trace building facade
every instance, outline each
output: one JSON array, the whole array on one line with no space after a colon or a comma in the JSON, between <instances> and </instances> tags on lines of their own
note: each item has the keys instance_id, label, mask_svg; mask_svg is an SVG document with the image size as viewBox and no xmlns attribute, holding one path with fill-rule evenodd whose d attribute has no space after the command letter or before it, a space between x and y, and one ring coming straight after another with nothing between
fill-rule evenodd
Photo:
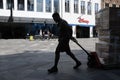
<instances>
[{"instance_id":1,"label":"building facade","mask_svg":"<svg viewBox=\"0 0 120 80\"><path fill-rule=\"evenodd\" d=\"M108 7L120 7L120 0L102 0L101 3L101 7L102 9Z\"/></svg>"},{"instance_id":2,"label":"building facade","mask_svg":"<svg viewBox=\"0 0 120 80\"><path fill-rule=\"evenodd\" d=\"M41 29L41 27L45 27L46 25L52 28L56 25L53 24L55 24L52 18L52 14L55 12L57 12L60 14L61 18L66 19L64 20L68 21L69 25L71 25L73 29L73 36L76 37L93 37L93 35L95 24L95 13L99 11L101 8L101 0L0 0L0 25L3 25L1 26L0 27L0 34L3 38L4 35L5 37L9 36L16 36L21 35L22 38L23 34L25 36L26 34L31 32L31 30L34 34L36 33L36 29Z\"/></svg>"}]
</instances>

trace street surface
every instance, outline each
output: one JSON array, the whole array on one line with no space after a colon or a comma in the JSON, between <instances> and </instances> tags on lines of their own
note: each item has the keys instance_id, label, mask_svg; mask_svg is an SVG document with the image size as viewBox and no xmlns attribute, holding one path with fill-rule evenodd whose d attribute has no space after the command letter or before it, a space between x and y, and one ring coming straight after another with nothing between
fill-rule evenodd
<instances>
[{"instance_id":1,"label":"street surface","mask_svg":"<svg viewBox=\"0 0 120 80\"><path fill-rule=\"evenodd\" d=\"M120 71L119 69L105 70L98 69L88 68L86 64L87 62L87 56L85 52L78 46L74 43L75 42L70 41L70 46L72 51L75 55L82 63L82 65L76 70L72 69L75 64L73 60L67 55L65 53L61 53L61 56L58 67L59 72L55 74L48 74L47 70L52 67L52 66L54 62L54 52L58 42L57 39L43 40L39 40L30 41L27 39L0 39L0 80L120 80ZM98 38L81 38L76 40L89 52L95 51L95 43L99 42L98 41Z\"/></svg>"}]
</instances>

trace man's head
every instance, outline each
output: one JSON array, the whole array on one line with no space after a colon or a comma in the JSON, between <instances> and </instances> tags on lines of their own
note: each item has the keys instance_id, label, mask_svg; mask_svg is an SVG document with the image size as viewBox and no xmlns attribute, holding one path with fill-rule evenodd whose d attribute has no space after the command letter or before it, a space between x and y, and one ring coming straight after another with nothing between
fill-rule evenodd
<instances>
[{"instance_id":1,"label":"man's head","mask_svg":"<svg viewBox=\"0 0 120 80\"><path fill-rule=\"evenodd\" d=\"M52 16L53 18L56 23L59 22L60 18L60 17L59 13L55 12L55 14L54 12Z\"/></svg>"}]
</instances>

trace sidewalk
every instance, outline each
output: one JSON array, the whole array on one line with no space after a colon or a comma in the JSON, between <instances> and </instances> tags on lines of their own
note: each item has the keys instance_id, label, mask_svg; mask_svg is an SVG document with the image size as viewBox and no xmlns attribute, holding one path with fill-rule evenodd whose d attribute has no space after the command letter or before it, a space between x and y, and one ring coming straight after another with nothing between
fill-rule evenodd
<instances>
[{"instance_id":1,"label":"sidewalk","mask_svg":"<svg viewBox=\"0 0 120 80\"><path fill-rule=\"evenodd\" d=\"M75 55L82 63L82 65L76 70L72 69L75 64L73 60L70 57L63 53L61 53L61 56L60 61L58 67L59 70L58 73L54 74L48 74L47 69L51 68L53 64L54 60L54 52L58 42L57 41L56 39L48 40L43 40L45 41L38 40L32 41L21 39L12 39L6 40L0 39L0 76L0 80L120 80L120 71L119 69L109 70L104 70L94 69L88 68L86 64L87 62L87 56L84 52L84 51L79 48L76 44L71 41L70 44L70 46L72 51ZM78 39L78 41L86 50L91 51L95 51L95 43L99 41L98 40L97 38L88 38L84 39Z\"/></svg>"}]
</instances>

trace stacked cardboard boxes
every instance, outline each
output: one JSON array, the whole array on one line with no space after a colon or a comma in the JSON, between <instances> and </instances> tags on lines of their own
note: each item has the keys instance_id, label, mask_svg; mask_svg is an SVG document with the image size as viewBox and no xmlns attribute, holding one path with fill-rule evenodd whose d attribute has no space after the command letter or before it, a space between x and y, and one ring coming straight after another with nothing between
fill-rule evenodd
<instances>
[{"instance_id":1,"label":"stacked cardboard boxes","mask_svg":"<svg viewBox=\"0 0 120 80\"><path fill-rule=\"evenodd\" d=\"M103 59L103 64L108 65L115 66L117 66L115 65L120 66L120 8L107 8L100 10L96 15L96 26L98 33L99 42L97 43L96 44L96 51L99 57Z\"/></svg>"}]
</instances>

